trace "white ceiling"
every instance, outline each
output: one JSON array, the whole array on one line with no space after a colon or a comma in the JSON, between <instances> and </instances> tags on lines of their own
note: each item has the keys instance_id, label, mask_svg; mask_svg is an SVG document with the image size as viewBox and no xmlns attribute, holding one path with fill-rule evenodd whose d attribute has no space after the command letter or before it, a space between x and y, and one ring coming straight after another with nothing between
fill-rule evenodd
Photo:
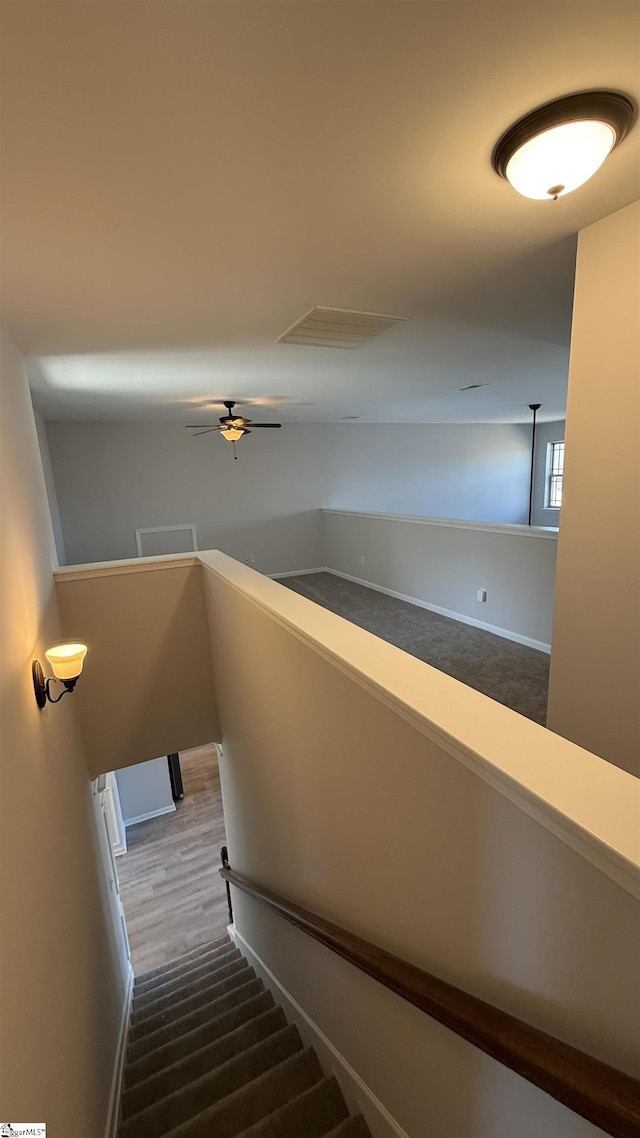
<instances>
[{"instance_id":1,"label":"white ceiling","mask_svg":"<svg viewBox=\"0 0 640 1138\"><path fill-rule=\"evenodd\" d=\"M576 231L627 204L640 195L640 126L621 144L591 183L555 203L526 201L493 173L489 158L496 139L514 119L545 100L588 87L613 87L640 101L639 5L611 0L606 2L337 0L28 0L3 0L1 241L3 318L27 357L35 402L46 418L210 421L222 413L213 401L232 398L271 408L284 423L334 421L353 414L368 422L520 421L530 419L529 402L542 402L541 419L559 418L564 413ZM376 311L410 318L357 351L277 344L276 337L315 304ZM457 389L472 382L487 386L464 394Z\"/></svg>"}]
</instances>

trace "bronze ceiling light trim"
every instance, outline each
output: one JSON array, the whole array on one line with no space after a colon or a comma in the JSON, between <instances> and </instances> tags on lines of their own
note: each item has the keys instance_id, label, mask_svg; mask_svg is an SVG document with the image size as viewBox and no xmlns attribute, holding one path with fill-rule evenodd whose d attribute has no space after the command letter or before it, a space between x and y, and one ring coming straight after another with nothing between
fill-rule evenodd
<instances>
[{"instance_id":1,"label":"bronze ceiling light trim","mask_svg":"<svg viewBox=\"0 0 640 1138\"><path fill-rule=\"evenodd\" d=\"M603 163L612 149L623 140L636 122L636 106L628 96L611 90L592 90L575 93L541 105L521 118L504 132L494 147L491 160L493 169L524 196L538 200L554 200L577 188L589 179Z\"/></svg>"}]
</instances>

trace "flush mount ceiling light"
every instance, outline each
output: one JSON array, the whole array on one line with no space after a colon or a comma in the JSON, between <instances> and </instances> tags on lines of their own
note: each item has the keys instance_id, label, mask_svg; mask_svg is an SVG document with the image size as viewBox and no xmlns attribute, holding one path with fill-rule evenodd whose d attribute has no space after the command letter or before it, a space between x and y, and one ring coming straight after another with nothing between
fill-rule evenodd
<instances>
[{"instance_id":1,"label":"flush mount ceiling light","mask_svg":"<svg viewBox=\"0 0 640 1138\"><path fill-rule=\"evenodd\" d=\"M597 171L613 148L625 137L634 123L635 107L629 98L619 93L606 90L575 93L542 105L520 119L501 136L492 153L492 166L499 175L509 181L516 191L526 197L538 200L554 200L574 190L584 183Z\"/></svg>"}]
</instances>

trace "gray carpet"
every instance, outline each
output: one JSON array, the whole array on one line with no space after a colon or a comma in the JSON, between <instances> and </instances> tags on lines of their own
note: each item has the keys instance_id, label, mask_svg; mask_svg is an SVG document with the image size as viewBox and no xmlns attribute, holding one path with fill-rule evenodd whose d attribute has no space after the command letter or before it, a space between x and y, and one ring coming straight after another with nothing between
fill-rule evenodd
<instances>
[{"instance_id":1,"label":"gray carpet","mask_svg":"<svg viewBox=\"0 0 640 1138\"><path fill-rule=\"evenodd\" d=\"M279 579L280 583L508 707L542 725L546 722L549 658L547 654L388 596L377 591L328 573L318 573Z\"/></svg>"},{"instance_id":2,"label":"gray carpet","mask_svg":"<svg viewBox=\"0 0 640 1138\"><path fill-rule=\"evenodd\" d=\"M304 1047L296 1028L287 1024L284 1014L237 949L224 937L138 978L135 984L121 1107L119 1138L315 1138L372 1138L361 1116L351 1117L335 1078L325 1078L313 1050Z\"/></svg>"}]
</instances>

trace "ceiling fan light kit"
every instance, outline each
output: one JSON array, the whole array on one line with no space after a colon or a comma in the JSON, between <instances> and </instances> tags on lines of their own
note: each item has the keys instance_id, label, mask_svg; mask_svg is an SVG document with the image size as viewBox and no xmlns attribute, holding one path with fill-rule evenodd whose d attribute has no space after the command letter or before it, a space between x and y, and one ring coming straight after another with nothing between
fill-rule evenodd
<instances>
[{"instance_id":1,"label":"ceiling fan light kit","mask_svg":"<svg viewBox=\"0 0 640 1138\"><path fill-rule=\"evenodd\" d=\"M522 195L535 200L554 200L573 191L592 177L616 145L622 141L634 124L636 116L636 106L626 95L611 90L595 90L575 93L539 106L512 125L499 139L492 153L492 168Z\"/></svg>"},{"instance_id":2,"label":"ceiling fan light kit","mask_svg":"<svg viewBox=\"0 0 640 1138\"><path fill-rule=\"evenodd\" d=\"M232 442L234 459L237 459L236 442L246 435L250 434L255 428L278 429L283 425L279 423L257 423L238 415L234 415L233 410L237 403L232 400L224 400L223 404L227 409L227 414L219 418L219 424L209 424L187 425L187 429L197 432L194 436L215 432L219 433L227 440Z\"/></svg>"}]
</instances>

